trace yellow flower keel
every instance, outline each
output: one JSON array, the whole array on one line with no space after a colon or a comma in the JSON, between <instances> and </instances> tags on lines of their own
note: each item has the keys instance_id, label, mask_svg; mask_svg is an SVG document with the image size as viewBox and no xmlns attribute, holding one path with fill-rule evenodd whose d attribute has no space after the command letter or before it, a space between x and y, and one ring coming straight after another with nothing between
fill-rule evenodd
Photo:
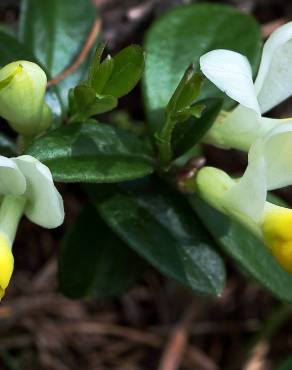
<instances>
[{"instance_id":1,"label":"yellow flower keel","mask_svg":"<svg viewBox=\"0 0 292 370\"><path fill-rule=\"evenodd\" d=\"M288 242L286 242L280 243L271 248L273 254L279 263L287 272L292 273L292 241Z\"/></svg>"},{"instance_id":2,"label":"yellow flower keel","mask_svg":"<svg viewBox=\"0 0 292 370\"><path fill-rule=\"evenodd\" d=\"M5 289L6 289L9 283L10 279L12 275L14 264L14 260L8 239L3 234L1 235L0 233L0 299L2 299L5 293Z\"/></svg>"},{"instance_id":3,"label":"yellow flower keel","mask_svg":"<svg viewBox=\"0 0 292 370\"><path fill-rule=\"evenodd\" d=\"M263 234L265 243L271 250L278 262L287 272L292 273L292 210L277 206L273 206L267 213L264 220L262 227Z\"/></svg>"}]
</instances>

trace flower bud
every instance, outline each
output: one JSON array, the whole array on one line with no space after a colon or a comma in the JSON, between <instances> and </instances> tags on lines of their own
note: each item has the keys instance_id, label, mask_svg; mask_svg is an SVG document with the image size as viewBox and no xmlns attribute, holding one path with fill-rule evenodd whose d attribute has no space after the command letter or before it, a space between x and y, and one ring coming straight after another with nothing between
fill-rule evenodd
<instances>
[{"instance_id":1,"label":"flower bud","mask_svg":"<svg viewBox=\"0 0 292 370\"><path fill-rule=\"evenodd\" d=\"M227 191L235 184L233 180L228 176L228 174L221 170L216 168L207 166L199 170L196 179L197 189L201 197L208 203L213 207L223 213L226 213L225 210L226 203L224 197Z\"/></svg>"},{"instance_id":2,"label":"flower bud","mask_svg":"<svg viewBox=\"0 0 292 370\"><path fill-rule=\"evenodd\" d=\"M14 264L14 260L10 244L7 237L3 234L0 234L0 300L2 299L5 293L5 289L6 289L9 283L13 270Z\"/></svg>"},{"instance_id":3,"label":"flower bud","mask_svg":"<svg viewBox=\"0 0 292 370\"><path fill-rule=\"evenodd\" d=\"M225 172L219 169L211 167L204 167L197 173L197 189L199 194L207 203L220 212L230 217L240 223L252 233L261 239L262 239L261 221L263 212L258 215L258 207L255 201L252 204L248 202L249 196L249 188L245 186L245 184L240 185L240 181L237 179L233 179ZM237 192L233 190L239 190L241 194L241 199L237 199ZM267 204L264 199L262 208Z\"/></svg>"},{"instance_id":4,"label":"flower bud","mask_svg":"<svg viewBox=\"0 0 292 370\"><path fill-rule=\"evenodd\" d=\"M237 180L232 179L223 171L216 168L209 167L205 167L199 171L197 177L197 188L201 197L214 208L226 215L239 222L262 241L268 247L280 266L290 273L292 273L292 209L279 206L266 201L265 197L259 201L260 196L256 191L256 187L251 186L252 182L246 182L248 176L253 174L246 172L245 179ZM258 215L256 202L263 203L262 212ZM258 184L261 180L258 172L254 182ZM249 198L250 188L255 198Z\"/></svg>"},{"instance_id":5,"label":"flower bud","mask_svg":"<svg viewBox=\"0 0 292 370\"><path fill-rule=\"evenodd\" d=\"M37 64L26 61L16 61L4 66L0 71L0 115L7 120L12 128L17 132L25 136L34 136L45 130L50 126L52 118L52 114L44 99L47 81L45 73Z\"/></svg>"}]
</instances>

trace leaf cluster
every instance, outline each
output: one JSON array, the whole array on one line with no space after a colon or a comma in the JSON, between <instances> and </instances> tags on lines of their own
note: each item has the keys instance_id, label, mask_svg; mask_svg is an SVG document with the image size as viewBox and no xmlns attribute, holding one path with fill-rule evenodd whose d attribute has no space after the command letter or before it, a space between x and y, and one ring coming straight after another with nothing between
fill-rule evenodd
<instances>
[{"instance_id":1,"label":"leaf cluster","mask_svg":"<svg viewBox=\"0 0 292 370\"><path fill-rule=\"evenodd\" d=\"M221 293L225 283L224 252L232 257L246 273L272 292L279 299L292 302L291 276L279 267L262 243L235 222L213 210L195 195L185 195L175 186L177 175L182 179L195 171L193 154L201 151L201 140L222 109L229 109L233 104L212 85L203 80L198 68L200 56L211 49L222 48L235 50L247 56L256 72L261 46L260 27L253 18L226 6L210 4L177 7L159 18L151 26L146 35L144 47L146 55L140 46L132 45L122 50L114 56L103 57L105 44L99 43L94 54L83 63L75 72L47 92L47 100L54 112L55 118L53 129L32 141L25 150L48 166L56 182L77 183L89 201L65 234L59 258L59 278L62 291L70 297L108 297L122 293L131 287L150 265L195 293L217 295ZM90 0L76 0L73 8L71 0L23 0L20 33L16 35L0 30L1 66L16 59L27 59L39 63L45 70L50 80L67 68L81 49L97 15ZM119 99L135 88L145 68L142 87L148 129L139 134L128 128L134 125L130 118L126 129L111 123L103 123L96 117L117 108ZM4 135L0 137L0 150L2 154L14 156L15 142Z\"/></svg>"}]
</instances>

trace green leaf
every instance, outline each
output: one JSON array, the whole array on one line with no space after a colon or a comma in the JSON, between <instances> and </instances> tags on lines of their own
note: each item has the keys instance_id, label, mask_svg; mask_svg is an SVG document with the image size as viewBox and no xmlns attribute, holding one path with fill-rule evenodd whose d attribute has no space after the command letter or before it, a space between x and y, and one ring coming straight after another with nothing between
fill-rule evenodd
<instances>
[{"instance_id":1,"label":"green leaf","mask_svg":"<svg viewBox=\"0 0 292 370\"><path fill-rule=\"evenodd\" d=\"M74 0L74 7L71 0L23 0L20 23L20 39L29 47L31 51L41 63L45 66L52 76L56 76L69 66L80 51L90 31L97 14L96 9L90 0Z\"/></svg>"},{"instance_id":2,"label":"green leaf","mask_svg":"<svg viewBox=\"0 0 292 370\"><path fill-rule=\"evenodd\" d=\"M166 108L167 111L174 119L176 114L180 112L185 110L191 106L197 98L200 92L202 80L202 76L198 73L194 73L193 68L189 67L185 73L182 79L179 83Z\"/></svg>"},{"instance_id":3,"label":"green leaf","mask_svg":"<svg viewBox=\"0 0 292 370\"><path fill-rule=\"evenodd\" d=\"M134 134L105 124L89 123L74 124L76 123L59 128L50 132L36 140L27 148L26 153L31 155L37 158L49 167L56 181L69 182L118 182L137 178L145 176L153 172L154 166L152 148L148 142L139 138Z\"/></svg>"},{"instance_id":4,"label":"green leaf","mask_svg":"<svg viewBox=\"0 0 292 370\"><path fill-rule=\"evenodd\" d=\"M242 226L238 223L223 215L206 204L196 196L191 196L190 202L197 214L212 235L225 252L231 256L246 272L271 292L276 297L283 301L292 302L292 275L283 270L262 242L258 239Z\"/></svg>"},{"instance_id":5,"label":"green leaf","mask_svg":"<svg viewBox=\"0 0 292 370\"><path fill-rule=\"evenodd\" d=\"M143 273L145 269L145 262L135 253L119 240L99 217L94 207L88 205L79 215L70 230L66 235L62 243L59 259L59 280L61 289L64 294L72 298L92 297L99 298L112 297L123 293L133 286L136 281Z\"/></svg>"},{"instance_id":6,"label":"green leaf","mask_svg":"<svg viewBox=\"0 0 292 370\"><path fill-rule=\"evenodd\" d=\"M95 72L90 81L90 83L95 90L96 93L101 94L109 80L110 77L113 71L114 65L114 61L112 57L108 55L106 59L101 63L99 67Z\"/></svg>"},{"instance_id":7,"label":"green leaf","mask_svg":"<svg viewBox=\"0 0 292 370\"><path fill-rule=\"evenodd\" d=\"M97 14L96 9L90 0L75 0L73 5L71 0L23 0L22 5L20 21L20 39L46 68L50 78L55 77L71 65L79 54L87 38ZM74 86L84 78L89 66L89 58L87 58L79 68L58 84L58 89L64 105L67 105L67 95L70 88Z\"/></svg>"},{"instance_id":8,"label":"green leaf","mask_svg":"<svg viewBox=\"0 0 292 370\"><path fill-rule=\"evenodd\" d=\"M204 228L194 215L183 198L158 183L152 183L144 188L127 190L116 188L102 196L91 195L95 202L96 206L102 217L112 229L116 233L131 247L162 273L198 293L218 295L223 289L225 278L225 272L222 260L212 247L213 242L208 237Z\"/></svg>"},{"instance_id":9,"label":"green leaf","mask_svg":"<svg viewBox=\"0 0 292 370\"><path fill-rule=\"evenodd\" d=\"M205 134L211 127L213 123L218 115L222 107L223 100L219 98L211 98L200 101L199 103L203 105L204 107L200 118L195 118L193 117L186 121L181 123L177 124L173 132L172 139L172 146L176 157L181 156L197 144Z\"/></svg>"},{"instance_id":10,"label":"green leaf","mask_svg":"<svg viewBox=\"0 0 292 370\"><path fill-rule=\"evenodd\" d=\"M35 61L36 59L27 46L23 44L19 41L12 35L0 29L0 63L1 67L13 61L25 59L31 61Z\"/></svg>"},{"instance_id":11,"label":"green leaf","mask_svg":"<svg viewBox=\"0 0 292 370\"><path fill-rule=\"evenodd\" d=\"M101 96L97 96L97 99L96 104L94 109L94 113L93 115L99 114L111 111L112 110L117 107L117 102L118 104L117 98L116 98L112 96L104 95L99 95Z\"/></svg>"},{"instance_id":12,"label":"green leaf","mask_svg":"<svg viewBox=\"0 0 292 370\"><path fill-rule=\"evenodd\" d=\"M159 131L163 122L163 111L180 80L185 70L190 63L194 64L195 70L199 70L199 57L210 50L221 48L237 51L247 56L252 65L254 73L258 64L261 44L261 34L259 25L252 17L227 6L216 4L198 4L178 7L166 13L154 22L147 34L144 47L147 55L143 85L146 112L153 132ZM202 88L201 99L212 97L220 97L225 96L209 82L205 81ZM225 97L225 108L230 107Z\"/></svg>"},{"instance_id":13,"label":"green leaf","mask_svg":"<svg viewBox=\"0 0 292 370\"><path fill-rule=\"evenodd\" d=\"M77 113L81 118L81 120L85 120L90 117L99 114L107 112L114 109L117 105L117 99L112 96L98 96L93 88L93 87L85 85L77 85L74 90L74 94L76 105Z\"/></svg>"},{"instance_id":14,"label":"green leaf","mask_svg":"<svg viewBox=\"0 0 292 370\"><path fill-rule=\"evenodd\" d=\"M283 361L281 363L277 368L276 370L292 370L292 358L291 356L287 358Z\"/></svg>"},{"instance_id":15,"label":"green leaf","mask_svg":"<svg viewBox=\"0 0 292 370\"><path fill-rule=\"evenodd\" d=\"M118 54L114 56L113 61L113 70L111 76L102 92L105 95L111 95L119 98L129 93L133 89L140 79L144 70L144 54L143 50L140 46L136 45L131 45L121 50Z\"/></svg>"},{"instance_id":16,"label":"green leaf","mask_svg":"<svg viewBox=\"0 0 292 370\"><path fill-rule=\"evenodd\" d=\"M267 201L276 205L283 207L289 208L289 205L283 199L271 192L268 192L267 197Z\"/></svg>"},{"instance_id":17,"label":"green leaf","mask_svg":"<svg viewBox=\"0 0 292 370\"><path fill-rule=\"evenodd\" d=\"M96 72L99 68L101 61L102 55L104 51L106 44L104 43L99 43L96 48L92 59L91 64L89 69L88 78L89 81L94 80L94 77Z\"/></svg>"},{"instance_id":18,"label":"green leaf","mask_svg":"<svg viewBox=\"0 0 292 370\"><path fill-rule=\"evenodd\" d=\"M188 119L194 114L197 115L202 111L202 106L198 105L192 106L199 94L201 87L202 78L200 74L194 73L192 65L186 71L170 99L167 105L165 115L165 120L160 131L155 133L156 144L158 148L160 164L162 168L167 171L171 168L171 162L173 158L172 135L175 128L178 123L183 122Z\"/></svg>"}]
</instances>

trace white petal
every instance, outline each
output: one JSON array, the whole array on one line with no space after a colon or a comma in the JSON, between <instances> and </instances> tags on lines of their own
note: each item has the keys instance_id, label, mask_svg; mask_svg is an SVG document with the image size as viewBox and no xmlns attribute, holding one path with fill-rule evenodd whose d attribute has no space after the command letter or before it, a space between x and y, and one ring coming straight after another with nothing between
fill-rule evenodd
<instances>
[{"instance_id":1,"label":"white petal","mask_svg":"<svg viewBox=\"0 0 292 370\"><path fill-rule=\"evenodd\" d=\"M14 161L10 159L0 155L0 195L9 195L7 194L16 195L21 195L25 192L26 188L26 182L25 178Z\"/></svg>"},{"instance_id":2,"label":"white petal","mask_svg":"<svg viewBox=\"0 0 292 370\"><path fill-rule=\"evenodd\" d=\"M236 52L228 50L218 49L220 50L214 50L207 53L200 58L200 66L203 73L207 78L234 100L260 114L260 110L257 99L252 79L252 71L249 63L246 57Z\"/></svg>"},{"instance_id":3,"label":"white petal","mask_svg":"<svg viewBox=\"0 0 292 370\"><path fill-rule=\"evenodd\" d=\"M292 122L287 122L280 125L272 130L265 136L256 142L250 152L250 161L256 161L259 155L265 160L266 166L267 189L270 190L292 185Z\"/></svg>"},{"instance_id":4,"label":"white petal","mask_svg":"<svg viewBox=\"0 0 292 370\"><path fill-rule=\"evenodd\" d=\"M33 157L26 155L25 155L12 159L15 161L27 180L27 187L26 194L28 201L25 211L26 216L33 222L41 226L48 228L53 228L62 224L64 219L64 214L63 201L53 182L52 176L50 170L43 164Z\"/></svg>"},{"instance_id":5,"label":"white petal","mask_svg":"<svg viewBox=\"0 0 292 370\"><path fill-rule=\"evenodd\" d=\"M275 31L266 42L264 46L260 66L255 85L262 114L264 113L289 97L292 93L292 70L291 66L292 60L292 22L289 22Z\"/></svg>"},{"instance_id":6,"label":"white petal","mask_svg":"<svg viewBox=\"0 0 292 370\"><path fill-rule=\"evenodd\" d=\"M251 146L256 140L264 135L273 128L287 120L268 118L259 116L255 111L240 105L224 117L219 117L204 137L204 142L225 149L233 148L247 152Z\"/></svg>"},{"instance_id":7,"label":"white petal","mask_svg":"<svg viewBox=\"0 0 292 370\"><path fill-rule=\"evenodd\" d=\"M226 195L226 202L235 215L242 214L252 219L253 221L258 222L261 220L264 209L267 193L267 187L265 173L265 162L263 158L259 157L257 161L250 161L243 176L235 186L230 189Z\"/></svg>"}]
</instances>

